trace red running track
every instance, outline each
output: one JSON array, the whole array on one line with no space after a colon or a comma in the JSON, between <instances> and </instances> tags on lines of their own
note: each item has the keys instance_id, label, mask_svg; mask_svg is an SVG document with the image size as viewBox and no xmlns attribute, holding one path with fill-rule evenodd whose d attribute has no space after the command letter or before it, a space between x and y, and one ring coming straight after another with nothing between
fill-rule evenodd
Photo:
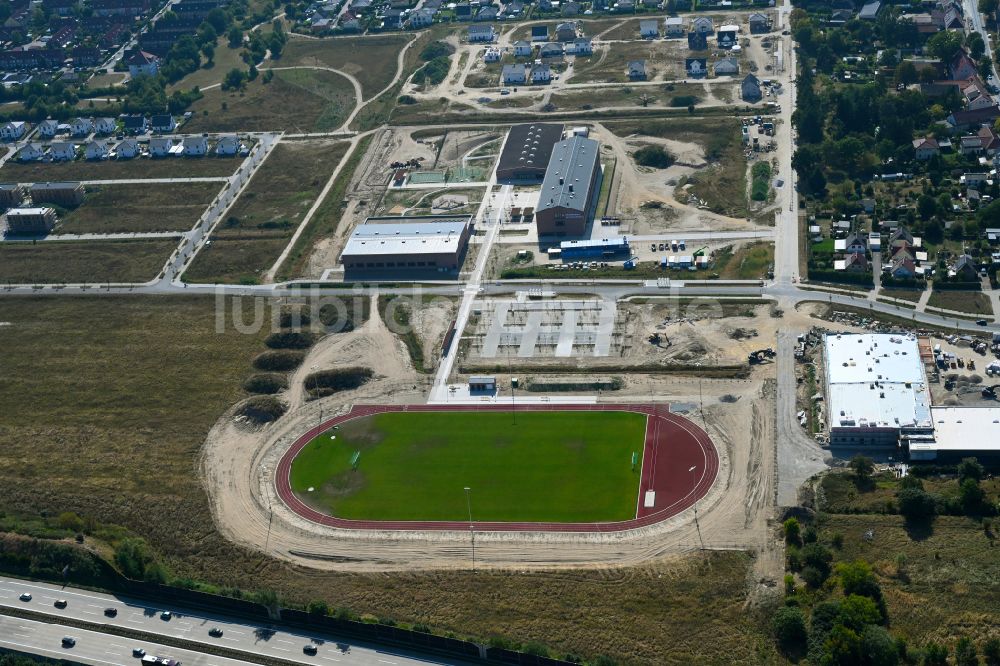
<instances>
[{"instance_id":1,"label":"red running track","mask_svg":"<svg viewBox=\"0 0 1000 666\"><path fill-rule=\"evenodd\" d=\"M717 451L707 434L690 420L670 412L667 405L606 404L592 405L571 404L518 405L518 411L630 411L648 415L636 517L625 521L594 523L511 522L473 522L475 531L514 532L558 532L601 533L625 531L658 523L686 510L707 493L715 481L720 466ZM471 527L468 521L375 521L342 519L318 512L301 501L291 489L290 474L293 459L313 438L335 426L349 420L392 411L507 411L508 405L440 405L356 405L347 413L324 422L300 436L282 457L276 470L275 483L277 493L284 503L298 515L312 522L335 528L375 530L466 530ZM655 490L655 504L647 509L643 501L647 490Z\"/></svg>"}]
</instances>

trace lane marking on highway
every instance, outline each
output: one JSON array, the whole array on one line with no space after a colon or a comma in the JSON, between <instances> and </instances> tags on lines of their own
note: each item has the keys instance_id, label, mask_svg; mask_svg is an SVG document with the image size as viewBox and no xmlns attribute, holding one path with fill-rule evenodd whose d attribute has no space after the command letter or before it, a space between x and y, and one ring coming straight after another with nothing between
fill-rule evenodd
<instances>
[{"instance_id":1,"label":"lane marking on highway","mask_svg":"<svg viewBox=\"0 0 1000 666\"><path fill-rule=\"evenodd\" d=\"M378 662L389 664L395 664L398 662L384 660L382 659L377 659Z\"/></svg>"},{"instance_id":2,"label":"lane marking on highway","mask_svg":"<svg viewBox=\"0 0 1000 666\"><path fill-rule=\"evenodd\" d=\"M26 634L22 633L12 632L12 635L17 636L19 636L25 638L31 638L34 636L31 634Z\"/></svg>"},{"instance_id":3,"label":"lane marking on highway","mask_svg":"<svg viewBox=\"0 0 1000 666\"><path fill-rule=\"evenodd\" d=\"M273 646L273 649L286 652L290 652L290 650L289 649L276 646Z\"/></svg>"},{"instance_id":4,"label":"lane marking on highway","mask_svg":"<svg viewBox=\"0 0 1000 666\"><path fill-rule=\"evenodd\" d=\"M5 645L9 646L25 648L37 654L54 654L60 657L64 656L64 653L28 644L17 643L12 641L0 641L0 645ZM93 661L99 664L107 664L110 666L118 666L118 662L114 662L104 661L96 658L86 657L88 660Z\"/></svg>"}]
</instances>

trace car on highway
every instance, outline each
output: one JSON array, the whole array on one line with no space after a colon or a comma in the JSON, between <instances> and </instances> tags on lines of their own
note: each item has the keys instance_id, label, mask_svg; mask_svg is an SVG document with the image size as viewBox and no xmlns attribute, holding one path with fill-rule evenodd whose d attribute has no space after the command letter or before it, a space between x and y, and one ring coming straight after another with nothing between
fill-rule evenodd
<instances>
[{"instance_id":1,"label":"car on highway","mask_svg":"<svg viewBox=\"0 0 1000 666\"><path fill-rule=\"evenodd\" d=\"M161 620L168 621L172 618L172 613L169 611L162 611L160 615Z\"/></svg>"},{"instance_id":2,"label":"car on highway","mask_svg":"<svg viewBox=\"0 0 1000 666\"><path fill-rule=\"evenodd\" d=\"M142 658L146 655L146 651L142 648L137 647L132 649L132 657Z\"/></svg>"},{"instance_id":3,"label":"car on highway","mask_svg":"<svg viewBox=\"0 0 1000 666\"><path fill-rule=\"evenodd\" d=\"M63 609L67 607L67 601L64 599L59 599L54 602L54 607L61 609Z\"/></svg>"},{"instance_id":4,"label":"car on highway","mask_svg":"<svg viewBox=\"0 0 1000 666\"><path fill-rule=\"evenodd\" d=\"M61 642L62 646L68 648L76 646L76 639L72 637L68 636L64 636Z\"/></svg>"},{"instance_id":5,"label":"car on highway","mask_svg":"<svg viewBox=\"0 0 1000 666\"><path fill-rule=\"evenodd\" d=\"M104 609L104 615L108 617L116 617L118 612L117 608L113 607L109 607Z\"/></svg>"},{"instance_id":6,"label":"car on highway","mask_svg":"<svg viewBox=\"0 0 1000 666\"><path fill-rule=\"evenodd\" d=\"M984 319L980 319L975 321L976 325L983 326L987 326L988 322Z\"/></svg>"},{"instance_id":7,"label":"car on highway","mask_svg":"<svg viewBox=\"0 0 1000 666\"><path fill-rule=\"evenodd\" d=\"M19 595L19 600L23 602L28 602L32 600L32 595L26 592Z\"/></svg>"},{"instance_id":8,"label":"car on highway","mask_svg":"<svg viewBox=\"0 0 1000 666\"><path fill-rule=\"evenodd\" d=\"M309 655L317 655L317 647L313 644L308 644L303 647L303 653Z\"/></svg>"},{"instance_id":9,"label":"car on highway","mask_svg":"<svg viewBox=\"0 0 1000 666\"><path fill-rule=\"evenodd\" d=\"M212 627L209 631L209 636L214 637L223 637L223 630L218 627Z\"/></svg>"}]
</instances>

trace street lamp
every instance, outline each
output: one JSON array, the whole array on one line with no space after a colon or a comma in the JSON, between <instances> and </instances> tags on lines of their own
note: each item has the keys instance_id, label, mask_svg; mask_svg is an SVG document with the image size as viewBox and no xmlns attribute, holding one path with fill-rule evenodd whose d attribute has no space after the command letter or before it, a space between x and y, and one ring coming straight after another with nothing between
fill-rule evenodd
<instances>
[{"instance_id":1,"label":"street lamp","mask_svg":"<svg viewBox=\"0 0 1000 666\"><path fill-rule=\"evenodd\" d=\"M474 573L476 571L475 556L475 549L474 526L472 517L471 502L471 487L464 487L465 494L466 494L468 511L472 561L472 569Z\"/></svg>"},{"instance_id":2,"label":"street lamp","mask_svg":"<svg viewBox=\"0 0 1000 666\"><path fill-rule=\"evenodd\" d=\"M702 551L705 549L703 538L700 529L700 525L698 521L697 510L697 495L695 495L694 504L694 511L696 527ZM691 472L692 478L692 493L696 493L695 471L698 466L691 466L688 471Z\"/></svg>"}]
</instances>

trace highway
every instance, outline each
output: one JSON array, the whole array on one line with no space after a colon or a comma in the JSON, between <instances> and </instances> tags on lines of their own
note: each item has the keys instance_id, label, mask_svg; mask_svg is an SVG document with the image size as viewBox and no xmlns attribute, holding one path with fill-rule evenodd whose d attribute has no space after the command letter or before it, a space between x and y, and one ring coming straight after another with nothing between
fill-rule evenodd
<instances>
[{"instance_id":1,"label":"highway","mask_svg":"<svg viewBox=\"0 0 1000 666\"><path fill-rule=\"evenodd\" d=\"M61 618L115 626L150 634L246 652L248 661L221 658L203 653L126 639L115 635L84 631L54 623L33 622L0 614L0 644L23 651L54 656L72 652L74 659L96 664L117 664L138 663L131 655L133 647L141 647L151 654L179 659L186 664L210 664L217 665L256 663L253 654L304 664L341 664L345 666L407 666L437 664L462 664L467 662L412 655L397 649L382 649L323 634L286 630L214 613L184 609L166 604L151 605L142 601L101 593L43 583L0 577L0 607L18 608ZM63 635L77 638L77 646L63 649L60 644ZM317 655L304 655L303 647L310 644L317 646ZM223 631L222 637L212 638L208 633L215 626ZM110 607L118 609L116 617L106 617L103 610ZM68 603L64 609L55 608L54 603L61 599ZM20 601L21 593L32 594L31 601ZM167 609L172 613L170 619L163 619L160 614Z\"/></svg>"}]
</instances>

